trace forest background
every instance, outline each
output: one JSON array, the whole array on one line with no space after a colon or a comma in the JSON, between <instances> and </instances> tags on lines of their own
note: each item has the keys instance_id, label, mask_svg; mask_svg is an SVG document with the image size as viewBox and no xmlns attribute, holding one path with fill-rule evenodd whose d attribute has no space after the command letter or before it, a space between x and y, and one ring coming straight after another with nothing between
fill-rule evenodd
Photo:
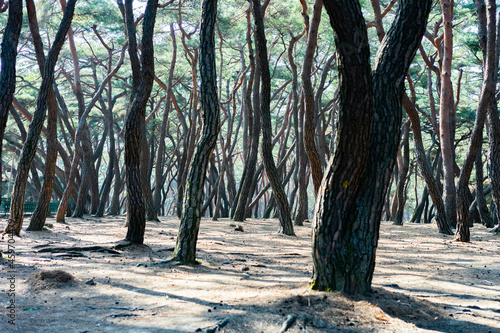
<instances>
[{"instance_id":1,"label":"forest background","mask_svg":"<svg viewBox=\"0 0 500 333\"><path fill-rule=\"evenodd\" d=\"M127 2L99 1L78 1L59 56L53 51L64 39L62 9L75 5L75 1L35 1L27 0L28 15L23 16L15 63L15 90L12 104L3 109L8 115L2 143L1 178L2 207L7 207L16 234L22 229L25 202L37 202L27 230L42 230L51 202L57 202L57 221L63 222L65 216L81 217L85 214L135 216L128 209L125 166L126 118L140 89L136 75L147 76L146 49L146 1L134 1L133 17L136 31L126 24ZM262 5L270 73L270 126L260 117L259 66L252 8L246 0L218 3L215 30L216 97L220 110L220 131L206 162L207 174L201 185L202 193L201 217L229 217L239 222L248 217L259 218L280 217L280 232L293 234L279 208L284 193L295 226L313 218L319 174L324 172L335 153L342 92L338 73L341 62L327 12L321 10L321 3L265 1ZM406 75L404 106L400 145L384 201L382 218L400 224L407 221L429 223L436 219L439 232L449 234L458 225L457 239L469 241L468 227L475 223L491 228L498 223L494 180L497 169L494 156L498 94L493 94L494 102L485 103L488 115L485 127L476 125L480 112L486 66L487 36L493 35L490 19L487 27L485 1L433 1L424 37ZM144 135L135 137L140 184L146 220L156 220L163 215L182 215L185 197L191 201L189 171L195 157L197 141L202 135L205 111L202 107L200 62L201 1L169 1L158 5L151 38L154 46L154 75L150 94L144 102ZM359 1L365 21L372 62L402 3L397 1ZM272 186L264 152L258 153L266 141L259 136L270 130L270 143L282 193ZM0 18L3 35L7 30L7 14L18 1L2 2L3 13ZM309 69L307 53L312 26L317 23L317 45L313 45ZM53 78L41 73L43 53L53 66ZM311 79L313 107L309 107L304 78ZM138 68L130 51L134 46L143 63ZM499 38L494 38L487 50L496 50L500 45ZM469 169L471 153L475 153L473 174ZM52 91L43 89L45 81L53 81ZM138 35L135 47L126 32ZM463 199L470 218L460 211ZM134 231L129 228L128 240L134 240ZM48 104L47 118L41 100ZM37 130L41 136L40 140L33 139ZM315 146L316 155L311 155L311 145Z\"/></svg>"}]
</instances>

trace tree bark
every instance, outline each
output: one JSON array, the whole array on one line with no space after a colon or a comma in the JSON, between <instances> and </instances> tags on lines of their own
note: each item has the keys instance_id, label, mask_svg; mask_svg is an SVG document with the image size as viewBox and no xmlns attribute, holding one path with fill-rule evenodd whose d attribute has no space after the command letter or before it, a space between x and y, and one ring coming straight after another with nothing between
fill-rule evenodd
<instances>
[{"instance_id":1,"label":"tree bark","mask_svg":"<svg viewBox=\"0 0 500 333\"><path fill-rule=\"evenodd\" d=\"M403 156L403 162L396 189L396 195L398 199L398 203L396 212L394 216L394 225L403 225L403 220L404 210L406 203L405 196L405 189L408 179L409 164L410 164L409 138L410 120L408 119L403 126L403 136L401 144Z\"/></svg>"},{"instance_id":2,"label":"tree bark","mask_svg":"<svg viewBox=\"0 0 500 333\"><path fill-rule=\"evenodd\" d=\"M483 139L483 129L485 120L487 115L491 100L495 93L496 78L496 74L498 67L498 62L496 52L496 4L494 0L487 0L487 31L486 60L483 72L483 81L478 108L477 107L476 117L466 157L459 176L457 192L457 227L455 237L457 241L470 242L469 219L469 209L470 201L468 200L468 182L476 159L476 155Z\"/></svg>"},{"instance_id":3,"label":"tree bark","mask_svg":"<svg viewBox=\"0 0 500 333\"><path fill-rule=\"evenodd\" d=\"M249 151L246 161L236 199L236 207L232 213L232 219L235 221L244 221L247 217L246 213L252 198L253 190L255 184L253 183L257 165L258 153L260 139L261 123L260 96L259 98L260 87L261 63L258 61L259 57L257 54L255 59L252 45L251 30L251 2L247 14L247 41L249 53L251 73L248 85L250 86L244 97L248 115L249 131L251 137Z\"/></svg>"},{"instance_id":4,"label":"tree bark","mask_svg":"<svg viewBox=\"0 0 500 333\"><path fill-rule=\"evenodd\" d=\"M0 90L0 164L2 160L3 147L3 140L9 112L12 102L16 84L16 67L17 47L21 30L23 13L22 8L22 0L13 0L9 2L8 20L4 32L1 46ZM2 193L2 168L0 165L0 198Z\"/></svg>"},{"instance_id":5,"label":"tree bark","mask_svg":"<svg viewBox=\"0 0 500 333\"><path fill-rule=\"evenodd\" d=\"M322 162L316 147L315 140L315 127L316 112L313 87L311 81L312 65L317 45L317 38L319 25L321 20L321 16L323 0L316 0L313 9L313 13L311 23L309 28L307 44L302 69L301 76L305 110L304 133L304 145L311 167L311 173L315 196L317 195L323 176Z\"/></svg>"},{"instance_id":6,"label":"tree bark","mask_svg":"<svg viewBox=\"0 0 500 333\"><path fill-rule=\"evenodd\" d=\"M173 24L171 24L170 27L173 54L172 55L167 84L167 90L166 92L167 96L165 104L165 109L162 121L159 138L159 144L157 154L155 173L155 187L153 201L157 214L160 214L161 196L161 189L163 186L163 171L165 156L164 158L165 146L165 134L167 130L171 102L172 86L173 76L176 62L177 46Z\"/></svg>"},{"instance_id":7,"label":"tree bark","mask_svg":"<svg viewBox=\"0 0 500 333\"><path fill-rule=\"evenodd\" d=\"M58 113L57 106L57 101L52 87L49 93L47 105L47 151L45 163L44 178L42 188L38 202L29 224L27 230L32 231L42 231L47 217L50 213L49 208L55 177L55 173L57 157L57 117ZM45 63L45 55L43 49L42 41L39 32L35 6L33 0L26 0L30 30L36 54L37 60L41 75L43 76Z\"/></svg>"},{"instance_id":8,"label":"tree bark","mask_svg":"<svg viewBox=\"0 0 500 333\"><path fill-rule=\"evenodd\" d=\"M220 128L220 114L217 90L217 79L215 59L215 26L217 11L217 0L204 0L202 4L202 17L200 35L200 49L199 68L201 80L200 94L203 113L202 139L197 143L195 153L190 168L187 182L182 215L176 245L173 256L173 260L189 263L196 263L196 245L201 218L201 208L203 196L203 187L210 157L215 147L216 141Z\"/></svg>"},{"instance_id":9,"label":"tree bark","mask_svg":"<svg viewBox=\"0 0 500 333\"><path fill-rule=\"evenodd\" d=\"M335 153L328 164L317 199L313 227L313 279L312 288L318 290L341 290L349 292L354 286L348 286L340 271L350 265L339 251L347 245L342 233L348 226L351 230L356 218L351 214L360 184L366 178L368 153L373 112L373 91L369 58L370 54L367 33L359 1L324 1L325 8L330 18L330 22L335 34L335 42L338 51L340 84L339 117L337 128ZM349 251L349 257L355 258L351 249L345 249Z\"/></svg>"},{"instance_id":10,"label":"tree bark","mask_svg":"<svg viewBox=\"0 0 500 333\"><path fill-rule=\"evenodd\" d=\"M411 125L413 134L414 147L417 163L428 189L432 201L436 210L436 222L439 232L445 234L452 235L451 225L446 217L445 208L439 187L435 180L424 149L419 116L415 107L406 94L403 97L403 106L411 121Z\"/></svg>"},{"instance_id":11,"label":"tree bark","mask_svg":"<svg viewBox=\"0 0 500 333\"><path fill-rule=\"evenodd\" d=\"M252 0L252 9L255 23L256 49L261 66L261 87L260 98L262 129L262 157L267 175L269 179L279 210L280 229L277 231L286 235L294 235L291 213L287 198L280 180L277 171L273 156L272 137L272 129L270 111L271 79L268 60L266 40L264 28L263 15L260 4L260 0Z\"/></svg>"},{"instance_id":12,"label":"tree bark","mask_svg":"<svg viewBox=\"0 0 500 333\"><path fill-rule=\"evenodd\" d=\"M145 226L146 219L141 178L141 151L143 139L145 135L144 128L146 105L151 92L154 80L154 57L153 34L157 8L158 0L148 0L145 11L143 22L142 45L142 54L140 70L140 78L135 77L132 92L132 98L126 119L125 126L125 160L127 191L127 214L126 223L128 227L125 239L126 240L136 244L143 244L144 240ZM129 53L131 60L137 58L137 48L132 46L135 44L135 27L133 17L132 0L126 0L125 4L126 10L126 21L129 44ZM136 74L137 66L132 66L135 76Z\"/></svg>"},{"instance_id":13,"label":"tree bark","mask_svg":"<svg viewBox=\"0 0 500 333\"><path fill-rule=\"evenodd\" d=\"M54 78L54 68L58 58L59 53L65 40L65 37L70 27L74 11L76 0L69 0L67 5L57 33L45 63L44 73L37 100L36 109L29 127L27 139L24 144L18 166L18 172L16 176L10 210L9 224L4 231L9 232L19 235L23 224L25 191L28 178L28 173L35 155L38 142L45 118L49 96Z\"/></svg>"},{"instance_id":14,"label":"tree bark","mask_svg":"<svg viewBox=\"0 0 500 333\"><path fill-rule=\"evenodd\" d=\"M340 111L335 153L327 169L317 201L313 226L313 289L324 290L337 290L347 293L369 293L373 275L382 209L400 138L402 95L404 87L404 78L424 33L432 1L402 1L396 14L396 18L378 50L372 72L370 67L368 38L365 23L359 3L345 0L324 1L334 32L339 55L340 89Z\"/></svg>"},{"instance_id":15,"label":"tree bark","mask_svg":"<svg viewBox=\"0 0 500 333\"><path fill-rule=\"evenodd\" d=\"M443 198L447 217L453 227L455 227L457 222L456 191L455 185L454 162L455 164L453 149L454 141L452 141L452 130L451 126L453 109L454 107L451 77L452 65L453 43L452 21L453 17L453 10L452 1L448 0L441 0L441 5L443 16L443 27L444 33L443 48L443 55L441 73L441 87L440 110L440 139L443 162L443 177L444 181Z\"/></svg>"}]
</instances>

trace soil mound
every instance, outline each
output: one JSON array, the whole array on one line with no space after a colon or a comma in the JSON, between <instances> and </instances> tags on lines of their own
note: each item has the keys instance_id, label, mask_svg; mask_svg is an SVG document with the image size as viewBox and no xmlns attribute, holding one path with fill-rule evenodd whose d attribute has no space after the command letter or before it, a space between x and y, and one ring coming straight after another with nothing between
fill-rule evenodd
<instances>
[{"instance_id":1,"label":"soil mound","mask_svg":"<svg viewBox=\"0 0 500 333\"><path fill-rule=\"evenodd\" d=\"M32 275L27 281L30 286L32 290L39 290L48 289L61 288L72 284L75 280L73 276L69 273L62 270L43 270Z\"/></svg>"}]
</instances>

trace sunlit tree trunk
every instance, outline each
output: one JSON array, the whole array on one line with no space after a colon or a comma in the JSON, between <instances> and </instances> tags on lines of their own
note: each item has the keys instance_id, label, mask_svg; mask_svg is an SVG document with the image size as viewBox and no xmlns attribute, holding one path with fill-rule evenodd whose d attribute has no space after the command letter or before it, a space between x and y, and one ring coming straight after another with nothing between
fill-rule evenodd
<instances>
[{"instance_id":1,"label":"sunlit tree trunk","mask_svg":"<svg viewBox=\"0 0 500 333\"><path fill-rule=\"evenodd\" d=\"M343 0L328 0L324 4L335 32L335 39L339 55L340 91L340 110L335 152L325 173L316 205L313 227L313 289L324 290L338 290L347 293L366 293L370 291L374 268L382 210L400 139L402 98L405 75L423 36L432 1L401 1L396 14L396 18L378 50L372 72L369 57L369 49L366 25L358 2Z\"/></svg>"}]
</instances>

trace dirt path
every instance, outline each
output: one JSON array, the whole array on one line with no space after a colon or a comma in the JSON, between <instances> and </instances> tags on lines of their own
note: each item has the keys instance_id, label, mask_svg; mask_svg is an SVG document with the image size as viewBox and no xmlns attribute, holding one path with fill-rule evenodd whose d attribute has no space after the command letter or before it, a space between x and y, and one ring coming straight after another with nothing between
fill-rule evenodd
<instances>
[{"instance_id":1,"label":"dirt path","mask_svg":"<svg viewBox=\"0 0 500 333\"><path fill-rule=\"evenodd\" d=\"M370 297L350 298L340 294L312 292L307 288L311 272L310 245L310 224L297 229L297 237L276 235L278 222L274 220L250 220L241 224L244 232L236 231L229 220L203 220L198 245L198 256L202 265L184 266L157 263L171 256L179 220L165 218L159 223L147 223L146 246L137 246L113 253L100 251L38 252L49 247L82 247L94 245L111 246L122 240L127 230L123 227L124 217L96 218L88 216L84 219L67 219L68 224L56 224L44 232L23 232L22 238L15 238L16 256L13 273L5 259L0 265L0 332L182 332L209 331L220 324L219 332L279 332L285 319L290 318L295 322L287 332L500 332L500 236L489 234L482 226L472 229L472 242L468 244L455 243L450 236L439 235L433 225L407 225L399 227L383 222L374 282L374 292ZM8 324L9 278L15 276L16 325ZM41 271L58 269L71 274L75 281L59 282L40 274ZM7 237L0 242L0 249L6 253L8 241Z\"/></svg>"}]
</instances>

